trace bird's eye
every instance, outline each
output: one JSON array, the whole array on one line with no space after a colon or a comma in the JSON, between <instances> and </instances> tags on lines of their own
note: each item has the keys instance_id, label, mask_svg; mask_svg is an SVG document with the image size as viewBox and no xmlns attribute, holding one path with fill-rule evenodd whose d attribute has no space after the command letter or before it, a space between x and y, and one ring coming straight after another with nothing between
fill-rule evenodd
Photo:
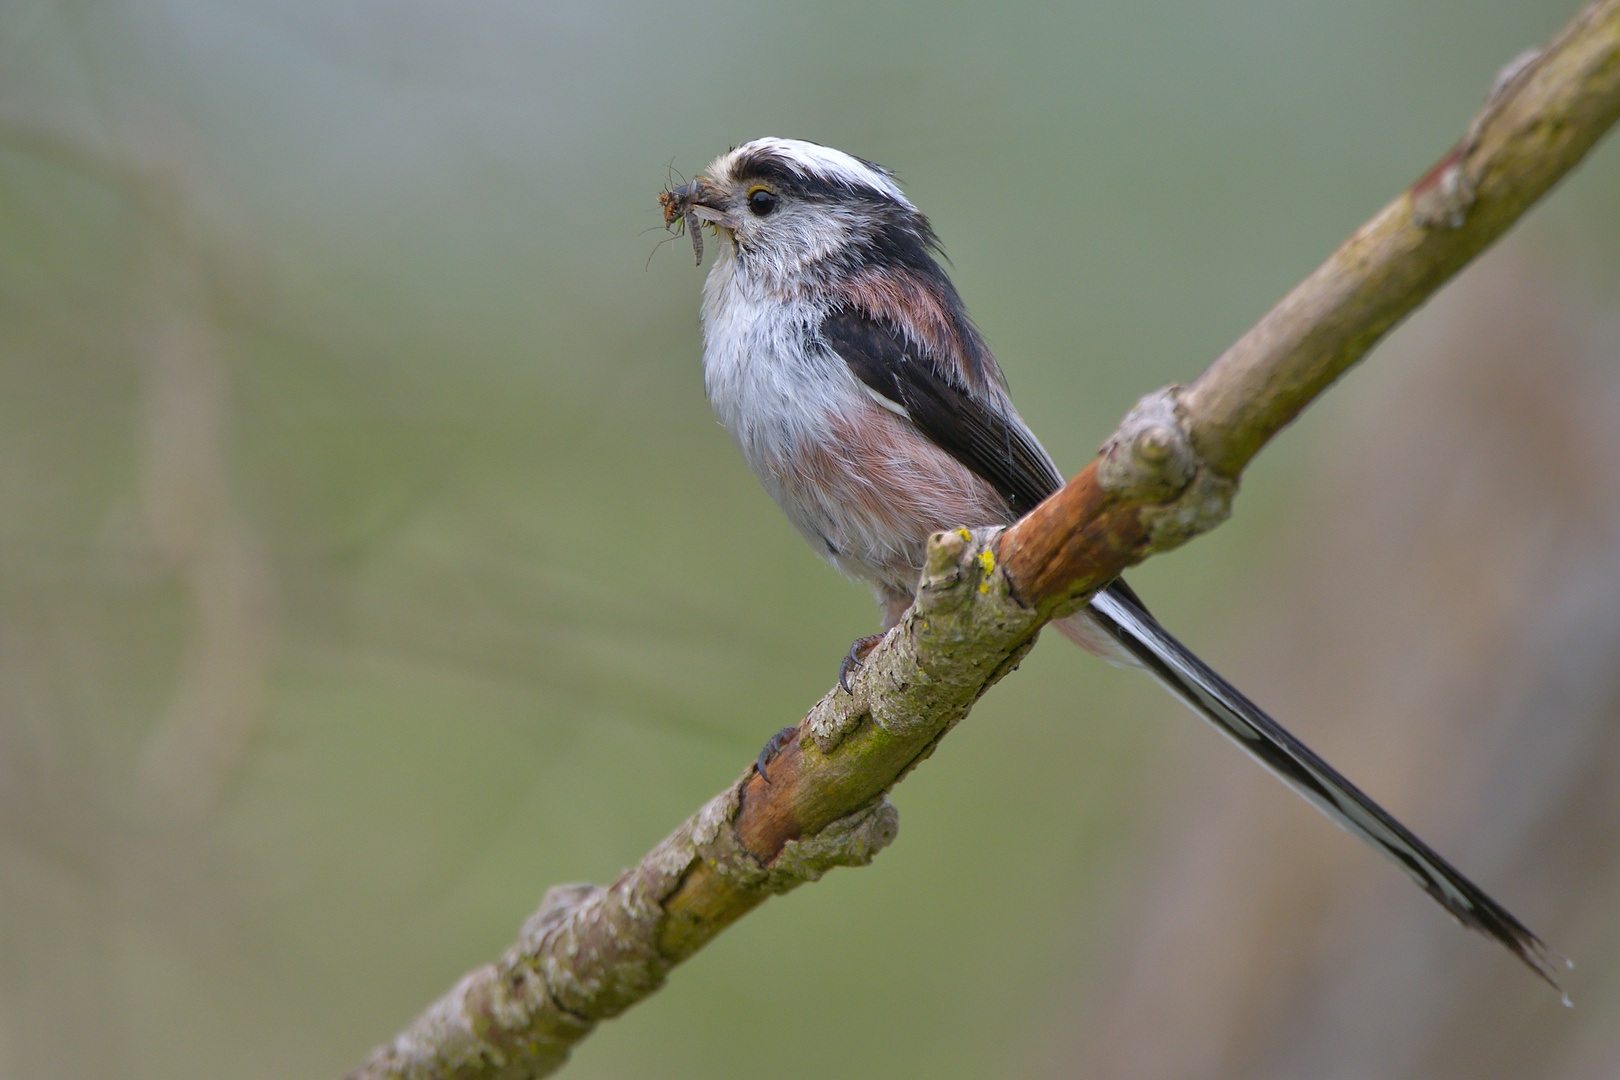
<instances>
[{"instance_id":1,"label":"bird's eye","mask_svg":"<svg viewBox=\"0 0 1620 1080\"><path fill-rule=\"evenodd\" d=\"M748 203L750 211L756 216L762 217L771 213L779 203L779 197L765 188L755 188L748 194Z\"/></svg>"}]
</instances>

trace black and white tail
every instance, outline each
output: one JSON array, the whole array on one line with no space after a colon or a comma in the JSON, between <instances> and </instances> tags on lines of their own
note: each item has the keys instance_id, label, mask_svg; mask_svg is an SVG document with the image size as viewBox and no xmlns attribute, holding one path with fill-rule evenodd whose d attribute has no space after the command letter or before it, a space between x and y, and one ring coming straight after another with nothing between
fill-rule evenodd
<instances>
[{"instance_id":1,"label":"black and white tail","mask_svg":"<svg viewBox=\"0 0 1620 1080\"><path fill-rule=\"evenodd\" d=\"M1088 614L1162 684L1266 768L1315 805L1342 828L1366 843L1403 871L1460 922L1498 940L1562 994L1555 975L1557 963L1568 964L1551 952L1533 932L1267 715L1160 626L1125 584L1117 581L1093 597Z\"/></svg>"}]
</instances>

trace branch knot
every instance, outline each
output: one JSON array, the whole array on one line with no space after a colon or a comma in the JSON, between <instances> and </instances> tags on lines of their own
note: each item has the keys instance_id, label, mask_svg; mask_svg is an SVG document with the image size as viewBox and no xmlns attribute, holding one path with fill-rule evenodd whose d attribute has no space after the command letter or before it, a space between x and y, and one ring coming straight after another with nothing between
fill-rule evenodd
<instances>
[{"instance_id":1,"label":"branch knot","mask_svg":"<svg viewBox=\"0 0 1620 1080\"><path fill-rule=\"evenodd\" d=\"M894 841L898 832L898 809L884 797L877 801L829 824L812 836L788 841L771 865L765 888L774 893L785 893L805 882L819 880L829 869L840 866L856 867L868 865L876 854Z\"/></svg>"},{"instance_id":2,"label":"branch knot","mask_svg":"<svg viewBox=\"0 0 1620 1080\"><path fill-rule=\"evenodd\" d=\"M1173 384L1141 398L1099 450L1098 479L1106 490L1129 499L1162 500L1179 492L1189 484L1198 469L1198 458L1182 424L1177 399L1181 386Z\"/></svg>"},{"instance_id":3,"label":"branch knot","mask_svg":"<svg viewBox=\"0 0 1620 1080\"><path fill-rule=\"evenodd\" d=\"M1186 427L1179 400L1182 388L1173 384L1141 398L1099 452L1097 472L1100 485L1112 494L1145 504L1139 512L1151 551L1167 551L1220 524L1228 517L1238 482L1215 473L1200 458Z\"/></svg>"}]
</instances>

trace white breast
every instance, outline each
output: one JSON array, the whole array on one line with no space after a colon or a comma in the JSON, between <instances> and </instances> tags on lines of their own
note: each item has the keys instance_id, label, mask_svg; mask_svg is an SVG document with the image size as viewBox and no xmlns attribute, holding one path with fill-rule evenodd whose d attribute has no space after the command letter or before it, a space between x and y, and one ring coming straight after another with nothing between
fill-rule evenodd
<instances>
[{"instance_id":1,"label":"white breast","mask_svg":"<svg viewBox=\"0 0 1620 1080\"><path fill-rule=\"evenodd\" d=\"M911 592L929 535L942 528L1006 521L1006 504L991 488L921 436L901 412L879 406L843 360L820 343L815 332L826 311L804 299L769 293L739 270L733 253L724 251L706 281L703 311L705 380L710 403L766 489L812 545L848 575L872 584L882 593Z\"/></svg>"},{"instance_id":2,"label":"white breast","mask_svg":"<svg viewBox=\"0 0 1620 1080\"><path fill-rule=\"evenodd\" d=\"M737 262L728 251L717 263L706 280L703 312L705 385L709 399L720 422L729 431L750 466L780 506L813 543L831 557L844 549L847 531L833 515L806 504L802 490L804 459L832 441L835 417L848 414L865 396L845 363L818 345L814 336L824 311L800 299L787 300L764 292L756 283L736 272Z\"/></svg>"},{"instance_id":3,"label":"white breast","mask_svg":"<svg viewBox=\"0 0 1620 1080\"><path fill-rule=\"evenodd\" d=\"M802 300L766 294L754 281L736 272L737 261L728 251L717 263L706 280L703 313L705 382L709 399L720 421L732 434L750 464L762 478L807 443L822 443L829 435L829 415L846 410L862 391L845 363L816 344L814 334L825 309Z\"/></svg>"}]
</instances>

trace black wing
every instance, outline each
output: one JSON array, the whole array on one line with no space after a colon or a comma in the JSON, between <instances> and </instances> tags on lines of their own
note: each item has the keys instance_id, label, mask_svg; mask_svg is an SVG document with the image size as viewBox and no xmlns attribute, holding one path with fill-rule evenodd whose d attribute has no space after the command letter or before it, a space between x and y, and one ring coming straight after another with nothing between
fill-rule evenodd
<instances>
[{"instance_id":1,"label":"black wing","mask_svg":"<svg viewBox=\"0 0 1620 1080\"><path fill-rule=\"evenodd\" d=\"M907 341L898 327L855 310L844 310L828 316L821 325L821 337L848 365L853 374L872 391L901 407L924 435L993 487L1009 502L1015 515L1022 516L1062 486L1063 479L1043 449L1018 419L973 395L949 378L940 364L915 344Z\"/></svg>"}]
</instances>

